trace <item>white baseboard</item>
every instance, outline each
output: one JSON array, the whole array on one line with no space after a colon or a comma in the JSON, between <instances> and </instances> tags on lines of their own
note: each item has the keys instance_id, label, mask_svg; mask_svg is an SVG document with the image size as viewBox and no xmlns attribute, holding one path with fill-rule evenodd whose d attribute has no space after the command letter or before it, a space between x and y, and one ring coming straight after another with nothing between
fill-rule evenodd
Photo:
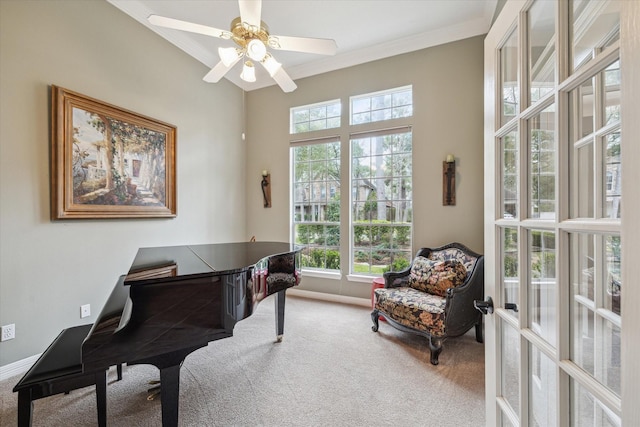
<instances>
[{"instance_id":1,"label":"white baseboard","mask_svg":"<svg viewBox=\"0 0 640 427\"><path fill-rule=\"evenodd\" d=\"M21 374L27 371L35 363L42 353L41 353L26 358L0 367L0 381L4 380L13 376Z\"/></svg>"},{"instance_id":2,"label":"white baseboard","mask_svg":"<svg viewBox=\"0 0 640 427\"><path fill-rule=\"evenodd\" d=\"M287 295L332 302L356 305L360 306L371 307L371 303L370 299L340 295L296 289L287 289ZM12 363L0 367L0 381L25 372L37 361L41 354L40 353Z\"/></svg>"},{"instance_id":3,"label":"white baseboard","mask_svg":"<svg viewBox=\"0 0 640 427\"><path fill-rule=\"evenodd\" d=\"M319 300L349 304L368 307L371 307L371 300L364 298L355 297L310 291L303 290L291 288L287 290L287 295Z\"/></svg>"}]
</instances>

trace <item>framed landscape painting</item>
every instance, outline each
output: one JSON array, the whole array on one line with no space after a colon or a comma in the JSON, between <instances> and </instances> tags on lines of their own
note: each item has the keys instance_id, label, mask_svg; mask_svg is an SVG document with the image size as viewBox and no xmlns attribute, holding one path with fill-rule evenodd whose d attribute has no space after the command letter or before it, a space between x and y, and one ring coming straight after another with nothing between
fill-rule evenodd
<instances>
[{"instance_id":1,"label":"framed landscape painting","mask_svg":"<svg viewBox=\"0 0 640 427\"><path fill-rule=\"evenodd\" d=\"M51 86L52 113L51 156L51 216L53 220L72 219L176 217L176 127L105 103L56 86Z\"/></svg>"}]
</instances>

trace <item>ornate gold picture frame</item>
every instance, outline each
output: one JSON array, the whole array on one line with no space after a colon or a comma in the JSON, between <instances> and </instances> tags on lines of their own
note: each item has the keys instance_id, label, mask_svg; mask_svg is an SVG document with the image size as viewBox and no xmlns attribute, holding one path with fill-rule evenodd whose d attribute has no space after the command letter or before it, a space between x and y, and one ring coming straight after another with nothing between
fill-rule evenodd
<instances>
[{"instance_id":1,"label":"ornate gold picture frame","mask_svg":"<svg viewBox=\"0 0 640 427\"><path fill-rule=\"evenodd\" d=\"M102 102L57 86L51 85L52 132L51 137L51 216L52 220L71 219L176 217L176 127Z\"/></svg>"}]
</instances>

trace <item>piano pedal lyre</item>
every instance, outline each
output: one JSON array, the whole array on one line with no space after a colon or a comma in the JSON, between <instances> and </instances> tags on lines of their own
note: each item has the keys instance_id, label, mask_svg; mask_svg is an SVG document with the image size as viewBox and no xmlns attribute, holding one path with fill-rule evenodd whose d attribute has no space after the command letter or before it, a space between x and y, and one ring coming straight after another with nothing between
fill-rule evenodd
<instances>
[{"instance_id":1,"label":"piano pedal lyre","mask_svg":"<svg viewBox=\"0 0 640 427\"><path fill-rule=\"evenodd\" d=\"M161 389L160 380L153 380L148 382L149 385L154 385L154 387L152 387L147 390L148 394L147 399L148 401L152 401L161 393Z\"/></svg>"}]
</instances>

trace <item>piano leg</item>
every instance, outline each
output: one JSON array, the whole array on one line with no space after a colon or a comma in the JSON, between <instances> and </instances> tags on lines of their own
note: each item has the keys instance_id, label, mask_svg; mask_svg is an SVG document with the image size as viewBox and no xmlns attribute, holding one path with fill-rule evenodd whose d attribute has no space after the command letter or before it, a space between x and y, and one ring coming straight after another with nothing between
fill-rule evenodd
<instances>
[{"instance_id":1,"label":"piano leg","mask_svg":"<svg viewBox=\"0 0 640 427\"><path fill-rule=\"evenodd\" d=\"M276 341L281 342L283 338L284 324L285 300L285 295L286 289L281 291L277 292L275 300L276 320L276 335L277 333Z\"/></svg>"},{"instance_id":2,"label":"piano leg","mask_svg":"<svg viewBox=\"0 0 640 427\"><path fill-rule=\"evenodd\" d=\"M26 388L28 389L18 391L18 427L30 427L32 420L32 412L33 406L31 392L31 388Z\"/></svg>"},{"instance_id":3,"label":"piano leg","mask_svg":"<svg viewBox=\"0 0 640 427\"><path fill-rule=\"evenodd\" d=\"M179 390L180 376L179 378L181 364L180 364L160 369L161 395L162 421L163 427L176 426L178 425Z\"/></svg>"},{"instance_id":4,"label":"piano leg","mask_svg":"<svg viewBox=\"0 0 640 427\"><path fill-rule=\"evenodd\" d=\"M107 427L107 398L106 387L107 383L106 378L106 370L99 372L95 374L95 378L96 400L98 416L98 427Z\"/></svg>"},{"instance_id":5,"label":"piano leg","mask_svg":"<svg viewBox=\"0 0 640 427\"><path fill-rule=\"evenodd\" d=\"M203 344L192 347L161 355L126 363L129 365L142 364L150 364L156 366L160 372L162 427L178 427L180 369L185 358L194 351L207 345Z\"/></svg>"}]
</instances>

